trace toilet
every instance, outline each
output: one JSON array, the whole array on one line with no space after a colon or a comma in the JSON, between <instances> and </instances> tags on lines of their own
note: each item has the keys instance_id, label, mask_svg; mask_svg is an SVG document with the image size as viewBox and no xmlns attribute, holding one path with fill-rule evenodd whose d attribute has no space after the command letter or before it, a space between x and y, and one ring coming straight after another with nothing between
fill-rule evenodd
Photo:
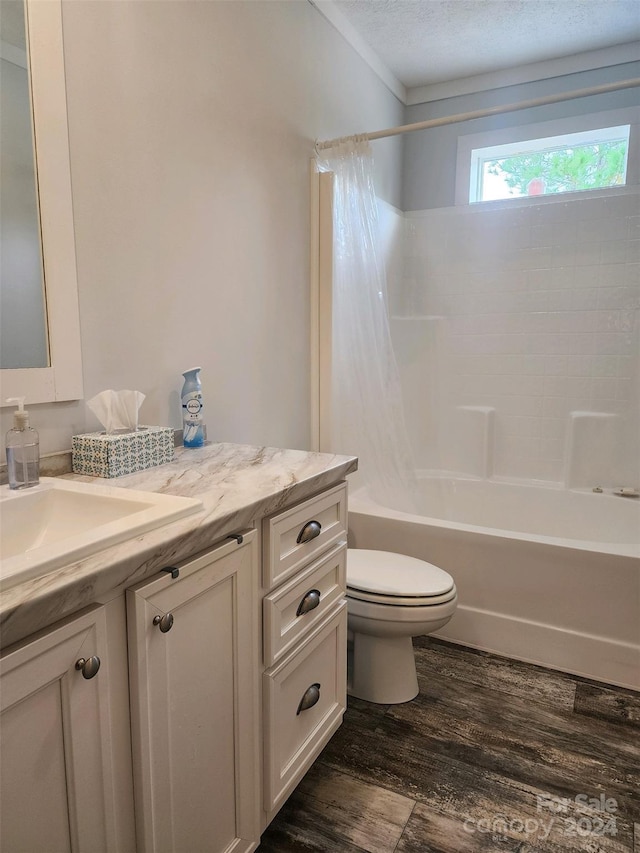
<instances>
[{"instance_id":1,"label":"toilet","mask_svg":"<svg viewBox=\"0 0 640 853\"><path fill-rule=\"evenodd\" d=\"M375 703L392 704L407 702L419 693L412 641L413 637L432 633L443 627L451 618L457 606L457 592L453 578L445 571L427 562L401 554L383 551L349 548L347 554L347 593L349 640L349 695Z\"/></svg>"}]
</instances>

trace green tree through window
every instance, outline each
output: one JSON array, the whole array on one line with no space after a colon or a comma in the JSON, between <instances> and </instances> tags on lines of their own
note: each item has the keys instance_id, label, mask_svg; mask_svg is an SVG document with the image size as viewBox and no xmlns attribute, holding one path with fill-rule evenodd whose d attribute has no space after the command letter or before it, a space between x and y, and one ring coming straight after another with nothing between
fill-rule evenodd
<instances>
[{"instance_id":1,"label":"green tree through window","mask_svg":"<svg viewBox=\"0 0 640 853\"><path fill-rule=\"evenodd\" d=\"M541 179L544 194L560 193L624 185L625 181L626 157L628 144L626 139L582 145L575 147L527 153L485 162L485 168L488 173L501 178L518 195L528 195L531 182Z\"/></svg>"}]
</instances>

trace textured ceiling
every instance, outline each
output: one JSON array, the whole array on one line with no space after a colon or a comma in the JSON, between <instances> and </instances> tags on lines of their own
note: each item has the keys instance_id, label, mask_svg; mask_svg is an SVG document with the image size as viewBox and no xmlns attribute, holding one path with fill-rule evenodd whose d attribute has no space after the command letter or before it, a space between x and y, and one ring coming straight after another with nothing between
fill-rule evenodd
<instances>
[{"instance_id":1,"label":"textured ceiling","mask_svg":"<svg viewBox=\"0 0 640 853\"><path fill-rule=\"evenodd\" d=\"M408 88L451 80L640 40L640 0L334 0L334 5L400 81Z\"/></svg>"}]
</instances>

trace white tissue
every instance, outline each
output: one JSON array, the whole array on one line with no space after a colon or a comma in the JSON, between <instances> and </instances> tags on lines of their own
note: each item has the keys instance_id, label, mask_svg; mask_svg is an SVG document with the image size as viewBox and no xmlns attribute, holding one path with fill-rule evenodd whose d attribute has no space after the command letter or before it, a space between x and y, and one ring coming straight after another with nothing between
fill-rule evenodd
<instances>
[{"instance_id":1,"label":"white tissue","mask_svg":"<svg viewBox=\"0 0 640 853\"><path fill-rule=\"evenodd\" d=\"M107 435L118 431L136 431L138 427L138 411L145 398L144 394L138 391L130 390L115 391L111 390L104 390L86 402L88 406L102 424Z\"/></svg>"}]
</instances>

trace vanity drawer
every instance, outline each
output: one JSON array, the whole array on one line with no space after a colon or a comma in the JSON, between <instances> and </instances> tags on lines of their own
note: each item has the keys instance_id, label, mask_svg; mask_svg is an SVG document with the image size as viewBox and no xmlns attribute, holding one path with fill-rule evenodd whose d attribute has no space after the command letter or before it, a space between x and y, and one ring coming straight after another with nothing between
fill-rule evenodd
<instances>
[{"instance_id":1,"label":"vanity drawer","mask_svg":"<svg viewBox=\"0 0 640 853\"><path fill-rule=\"evenodd\" d=\"M346 543L340 543L305 570L263 599L263 613L264 635L263 644L265 666L270 666L280 659L310 630L324 618L331 608L346 595Z\"/></svg>"},{"instance_id":2,"label":"vanity drawer","mask_svg":"<svg viewBox=\"0 0 640 853\"><path fill-rule=\"evenodd\" d=\"M341 722L346 706L346 635L347 619L346 600L336 607L332 614L301 644L300 648L263 676L264 714L264 807L267 813L279 807L315 759ZM305 710L302 706L303 696L309 704Z\"/></svg>"},{"instance_id":3,"label":"vanity drawer","mask_svg":"<svg viewBox=\"0 0 640 853\"><path fill-rule=\"evenodd\" d=\"M263 522L264 552L264 587L271 589L285 580L335 542L346 536L347 514L347 486L343 483L312 498Z\"/></svg>"}]
</instances>

